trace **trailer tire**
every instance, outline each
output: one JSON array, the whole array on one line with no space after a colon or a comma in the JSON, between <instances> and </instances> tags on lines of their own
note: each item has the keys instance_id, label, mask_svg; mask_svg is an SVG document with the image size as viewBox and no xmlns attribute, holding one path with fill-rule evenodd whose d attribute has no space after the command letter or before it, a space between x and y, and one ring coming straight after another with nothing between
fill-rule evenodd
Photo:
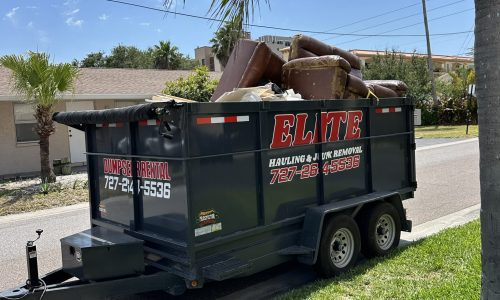
<instances>
[{"instance_id":1,"label":"trailer tire","mask_svg":"<svg viewBox=\"0 0 500 300\"><path fill-rule=\"evenodd\" d=\"M352 217L344 214L340 214L331 218L324 228L320 241L318 257L315 266L319 274L325 277L330 277L341 274L350 269L357 261L361 246L361 238L358 226Z\"/></svg>"},{"instance_id":2,"label":"trailer tire","mask_svg":"<svg viewBox=\"0 0 500 300\"><path fill-rule=\"evenodd\" d=\"M373 257L386 255L398 246L400 240L401 228L401 220L398 212L394 206L386 202L381 202L371 207L371 209L365 211L365 212L360 219L359 223L362 239L362 250L363 255L369 258Z\"/></svg>"}]
</instances>

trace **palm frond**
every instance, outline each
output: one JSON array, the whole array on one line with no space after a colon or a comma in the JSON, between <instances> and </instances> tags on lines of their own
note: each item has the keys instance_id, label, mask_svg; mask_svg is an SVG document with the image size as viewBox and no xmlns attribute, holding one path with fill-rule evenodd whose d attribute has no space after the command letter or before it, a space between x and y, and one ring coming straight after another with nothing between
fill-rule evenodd
<instances>
[{"instance_id":1,"label":"palm frond","mask_svg":"<svg viewBox=\"0 0 500 300\"><path fill-rule=\"evenodd\" d=\"M51 109L58 100L58 95L63 92L72 90L78 74L78 70L70 64L58 64L56 65L49 63L49 55L44 53L28 52L27 57L20 55L9 55L0 57L0 65L4 66L12 71L11 76L14 91L36 106L40 106L46 108Z\"/></svg>"}]
</instances>

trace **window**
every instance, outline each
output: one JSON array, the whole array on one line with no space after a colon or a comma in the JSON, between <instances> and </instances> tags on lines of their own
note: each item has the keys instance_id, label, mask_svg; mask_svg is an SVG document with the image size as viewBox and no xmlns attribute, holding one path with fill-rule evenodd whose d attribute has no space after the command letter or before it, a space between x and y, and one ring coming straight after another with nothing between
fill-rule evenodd
<instances>
[{"instance_id":1,"label":"window","mask_svg":"<svg viewBox=\"0 0 500 300\"><path fill-rule=\"evenodd\" d=\"M27 104L19 103L14 103L14 120L16 131L16 140L18 143L27 142L35 142L39 140L39 135L33 130L37 122L34 116L34 111L31 105Z\"/></svg>"},{"instance_id":2,"label":"window","mask_svg":"<svg viewBox=\"0 0 500 300\"><path fill-rule=\"evenodd\" d=\"M209 71L215 71L215 63L214 58L213 56L209 58Z\"/></svg>"},{"instance_id":3,"label":"window","mask_svg":"<svg viewBox=\"0 0 500 300\"><path fill-rule=\"evenodd\" d=\"M285 44L285 46L289 46L292 44L288 41L286 41Z\"/></svg>"}]
</instances>

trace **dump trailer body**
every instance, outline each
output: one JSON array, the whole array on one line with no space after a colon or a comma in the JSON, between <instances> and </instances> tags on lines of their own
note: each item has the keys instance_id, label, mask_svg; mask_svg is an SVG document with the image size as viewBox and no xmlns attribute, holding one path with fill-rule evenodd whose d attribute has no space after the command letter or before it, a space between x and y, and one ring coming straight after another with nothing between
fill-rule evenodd
<instances>
[{"instance_id":1,"label":"dump trailer body","mask_svg":"<svg viewBox=\"0 0 500 300\"><path fill-rule=\"evenodd\" d=\"M322 216L349 203L349 208L365 202L383 199L385 194L402 200L412 197L416 186L414 153L413 102L405 98L386 99L334 100L245 103L180 103L170 102L143 104L126 108L98 111L58 113L53 118L58 122L84 130L86 134L92 225L122 232L144 241L145 259L147 264L201 284L207 280L220 280L254 273L294 258L294 254L310 257L302 261L312 264L315 260L315 245L322 228L304 228L304 226L321 226L311 214L304 223L309 211ZM409 229L408 223L403 223L403 229Z\"/></svg>"}]
</instances>

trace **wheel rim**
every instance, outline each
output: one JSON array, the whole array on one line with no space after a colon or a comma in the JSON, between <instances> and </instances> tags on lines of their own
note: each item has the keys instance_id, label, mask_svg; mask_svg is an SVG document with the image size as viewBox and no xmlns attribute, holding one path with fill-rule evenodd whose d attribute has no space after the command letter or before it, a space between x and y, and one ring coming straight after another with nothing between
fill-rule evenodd
<instances>
[{"instance_id":1,"label":"wheel rim","mask_svg":"<svg viewBox=\"0 0 500 300\"><path fill-rule=\"evenodd\" d=\"M343 268L349 264L353 256L354 250L354 239L353 235L350 230L345 228L341 228L335 232L331 241L330 246L330 257L332 262L335 267L339 268Z\"/></svg>"},{"instance_id":2,"label":"wheel rim","mask_svg":"<svg viewBox=\"0 0 500 300\"><path fill-rule=\"evenodd\" d=\"M388 214L384 214L378 219L375 231L376 240L377 244L381 250L388 250L393 244L395 237L395 230L396 226L393 217Z\"/></svg>"}]
</instances>

